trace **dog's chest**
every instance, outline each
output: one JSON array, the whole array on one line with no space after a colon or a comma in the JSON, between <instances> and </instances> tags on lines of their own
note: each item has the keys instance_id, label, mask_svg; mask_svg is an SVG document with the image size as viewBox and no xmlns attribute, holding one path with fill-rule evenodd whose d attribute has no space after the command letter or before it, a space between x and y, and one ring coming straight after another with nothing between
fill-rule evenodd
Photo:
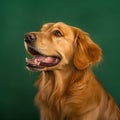
<instances>
[{"instance_id":1,"label":"dog's chest","mask_svg":"<svg viewBox=\"0 0 120 120\"><path fill-rule=\"evenodd\" d=\"M38 106L40 107L41 111L44 111L49 119L52 120L50 119L55 120L53 119L58 120L62 120L69 117L71 114L73 110L73 109L70 104L67 103L67 97L65 96L59 97L61 96L57 96L57 94L53 93L55 94L51 94L50 90L46 92L45 92L46 90L41 89L38 93L36 97L36 101Z\"/></svg>"}]
</instances>

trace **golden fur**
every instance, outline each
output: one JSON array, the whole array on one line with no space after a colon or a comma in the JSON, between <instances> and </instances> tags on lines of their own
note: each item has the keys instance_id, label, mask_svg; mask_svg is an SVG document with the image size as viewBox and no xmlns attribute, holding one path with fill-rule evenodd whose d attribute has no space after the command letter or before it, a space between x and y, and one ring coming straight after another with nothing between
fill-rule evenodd
<instances>
[{"instance_id":1,"label":"golden fur","mask_svg":"<svg viewBox=\"0 0 120 120\"><path fill-rule=\"evenodd\" d=\"M35 83L38 88L38 92L35 101L37 105L40 109L41 116L41 120L120 120L120 113L119 109L113 99L103 88L99 82L92 71L91 67L95 64L99 63L102 57L102 53L100 47L92 41L88 34L82 30L65 24L61 22L56 23L48 23L42 26L41 30L37 32L31 32L35 34L36 38L34 42L34 46L36 50L43 54L50 56L55 55L60 57L61 61L57 65L49 67L50 66L35 70L36 71L42 71L39 80ZM57 30L61 32L61 35L58 31L58 34L53 31ZM25 44L27 50L27 45L25 42ZM34 71L33 69L27 68L29 69Z\"/></svg>"}]
</instances>

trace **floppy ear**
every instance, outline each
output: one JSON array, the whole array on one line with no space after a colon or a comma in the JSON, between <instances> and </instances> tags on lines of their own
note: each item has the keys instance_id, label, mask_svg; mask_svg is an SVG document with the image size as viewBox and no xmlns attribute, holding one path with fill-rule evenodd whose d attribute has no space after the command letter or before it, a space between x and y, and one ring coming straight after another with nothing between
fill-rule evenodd
<instances>
[{"instance_id":1,"label":"floppy ear","mask_svg":"<svg viewBox=\"0 0 120 120\"><path fill-rule=\"evenodd\" d=\"M74 64L76 68L82 70L88 67L97 63L101 60L102 54L101 48L90 39L89 35L85 32L79 29L77 29L77 32L75 42L75 51L74 60Z\"/></svg>"}]
</instances>

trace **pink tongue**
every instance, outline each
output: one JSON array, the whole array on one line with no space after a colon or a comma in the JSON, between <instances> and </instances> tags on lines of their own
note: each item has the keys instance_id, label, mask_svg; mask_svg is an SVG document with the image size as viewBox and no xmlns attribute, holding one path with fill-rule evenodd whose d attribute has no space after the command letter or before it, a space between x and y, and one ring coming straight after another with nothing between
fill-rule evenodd
<instances>
[{"instance_id":1,"label":"pink tongue","mask_svg":"<svg viewBox=\"0 0 120 120\"><path fill-rule=\"evenodd\" d=\"M30 59L26 58L26 62L29 64L36 66L40 65L41 61L43 63L51 63L55 61L55 58L53 57L47 57L43 56L39 56L37 57L36 57L32 59Z\"/></svg>"},{"instance_id":2,"label":"pink tongue","mask_svg":"<svg viewBox=\"0 0 120 120\"><path fill-rule=\"evenodd\" d=\"M55 59L52 57L47 57L41 61L45 63L50 63L54 62Z\"/></svg>"}]
</instances>

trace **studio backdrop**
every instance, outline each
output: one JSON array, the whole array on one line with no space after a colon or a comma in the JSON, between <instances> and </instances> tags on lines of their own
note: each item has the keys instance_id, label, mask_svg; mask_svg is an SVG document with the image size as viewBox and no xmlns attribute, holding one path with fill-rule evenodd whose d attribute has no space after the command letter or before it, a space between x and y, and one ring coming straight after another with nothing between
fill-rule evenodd
<instances>
[{"instance_id":1,"label":"studio backdrop","mask_svg":"<svg viewBox=\"0 0 120 120\"><path fill-rule=\"evenodd\" d=\"M91 38L102 48L103 52L103 60L94 70L98 79L100 80L106 90L112 95L119 106L120 106L120 45L120 0L102 0L98 1L94 0L57 0L1 0L0 3L0 120L39 120L39 113L36 106L34 104L34 98L37 90L34 86L34 83L38 78L39 73L32 73L25 69L25 57L28 56L26 53L23 42L24 40L24 33L32 31L37 31L40 29L41 25L47 22L54 22L61 21L74 26L81 28L90 34Z\"/></svg>"}]
</instances>

